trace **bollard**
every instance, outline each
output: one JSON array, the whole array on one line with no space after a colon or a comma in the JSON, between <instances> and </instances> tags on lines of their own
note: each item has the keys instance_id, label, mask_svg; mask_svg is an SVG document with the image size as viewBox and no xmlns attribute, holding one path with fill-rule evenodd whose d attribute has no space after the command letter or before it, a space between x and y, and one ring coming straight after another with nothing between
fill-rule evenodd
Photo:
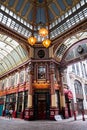
<instances>
[{"instance_id":1,"label":"bollard","mask_svg":"<svg viewBox=\"0 0 87 130\"><path fill-rule=\"evenodd\" d=\"M85 121L84 112L83 110L82 113L82 120Z\"/></svg>"},{"instance_id":2,"label":"bollard","mask_svg":"<svg viewBox=\"0 0 87 130\"><path fill-rule=\"evenodd\" d=\"M76 118L76 111L74 111L74 120L78 120Z\"/></svg>"}]
</instances>

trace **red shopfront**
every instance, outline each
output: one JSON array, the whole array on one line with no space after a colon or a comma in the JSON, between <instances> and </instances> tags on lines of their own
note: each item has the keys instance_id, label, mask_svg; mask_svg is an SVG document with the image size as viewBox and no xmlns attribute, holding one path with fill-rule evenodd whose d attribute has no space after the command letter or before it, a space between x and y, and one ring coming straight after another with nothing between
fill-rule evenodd
<instances>
[{"instance_id":1,"label":"red shopfront","mask_svg":"<svg viewBox=\"0 0 87 130\"><path fill-rule=\"evenodd\" d=\"M65 105L66 103L65 110L65 118L67 118L72 117L73 113L73 95L71 90L65 89L64 88L65 100Z\"/></svg>"}]
</instances>

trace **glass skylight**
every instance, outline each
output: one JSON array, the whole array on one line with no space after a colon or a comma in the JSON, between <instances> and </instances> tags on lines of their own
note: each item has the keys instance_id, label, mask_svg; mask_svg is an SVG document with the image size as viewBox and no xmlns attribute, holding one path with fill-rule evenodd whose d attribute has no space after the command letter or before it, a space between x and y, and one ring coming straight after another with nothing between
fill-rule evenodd
<instances>
[{"instance_id":1,"label":"glass skylight","mask_svg":"<svg viewBox=\"0 0 87 130\"><path fill-rule=\"evenodd\" d=\"M15 67L20 64L24 61L25 61L29 58L28 57L27 51L22 48L20 44L19 46L19 43L18 43L10 37L9 37L6 35L4 35L0 34L0 75L9 70L13 68L14 67Z\"/></svg>"},{"instance_id":2,"label":"glass skylight","mask_svg":"<svg viewBox=\"0 0 87 130\"><path fill-rule=\"evenodd\" d=\"M50 31L51 29L53 30L51 31L50 32L50 39L55 39L53 38L57 37L62 34L66 31L82 21L83 20L87 18L87 7L83 8L81 8L80 12L78 12L75 16L74 12L75 14L75 11L79 10L79 8L85 5L87 1L87 0L80 0L79 3L78 3L64 14L60 17L56 18L55 21L53 21L49 26ZM5 16L5 13L4 16L1 12L0 15L0 22L7 26L16 31L20 34L26 37L26 38L30 36L32 32L33 26L29 23L20 17L16 14L11 11L8 11L10 10L6 8L6 7L2 5L1 4L0 9L6 12L7 14L8 12L10 16ZM41 39L37 34L37 36L36 36L39 42ZM9 18L12 17L13 17L13 19ZM66 17L66 21L64 21L65 19ZM35 30L36 30L35 26L34 29ZM73 17L70 17L71 16Z\"/></svg>"}]
</instances>

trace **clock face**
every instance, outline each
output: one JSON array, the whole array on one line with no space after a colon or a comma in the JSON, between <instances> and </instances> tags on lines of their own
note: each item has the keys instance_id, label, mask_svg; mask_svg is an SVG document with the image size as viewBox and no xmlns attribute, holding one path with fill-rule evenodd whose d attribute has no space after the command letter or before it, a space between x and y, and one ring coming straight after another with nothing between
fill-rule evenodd
<instances>
[{"instance_id":1,"label":"clock face","mask_svg":"<svg viewBox=\"0 0 87 130\"><path fill-rule=\"evenodd\" d=\"M41 58L42 58L46 55L45 54L44 50L39 50L38 52L38 56Z\"/></svg>"},{"instance_id":2,"label":"clock face","mask_svg":"<svg viewBox=\"0 0 87 130\"><path fill-rule=\"evenodd\" d=\"M77 49L78 53L82 53L83 51L83 50L82 46L79 45Z\"/></svg>"}]
</instances>

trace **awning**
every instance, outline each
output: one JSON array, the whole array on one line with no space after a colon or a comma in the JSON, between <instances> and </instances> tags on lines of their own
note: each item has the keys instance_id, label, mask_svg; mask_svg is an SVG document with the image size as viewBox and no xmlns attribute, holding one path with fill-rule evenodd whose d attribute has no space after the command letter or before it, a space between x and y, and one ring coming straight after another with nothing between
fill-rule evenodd
<instances>
[{"instance_id":1,"label":"awning","mask_svg":"<svg viewBox=\"0 0 87 130\"><path fill-rule=\"evenodd\" d=\"M65 89L64 90L64 94L68 96L69 99L73 99L73 95L71 90Z\"/></svg>"}]
</instances>

